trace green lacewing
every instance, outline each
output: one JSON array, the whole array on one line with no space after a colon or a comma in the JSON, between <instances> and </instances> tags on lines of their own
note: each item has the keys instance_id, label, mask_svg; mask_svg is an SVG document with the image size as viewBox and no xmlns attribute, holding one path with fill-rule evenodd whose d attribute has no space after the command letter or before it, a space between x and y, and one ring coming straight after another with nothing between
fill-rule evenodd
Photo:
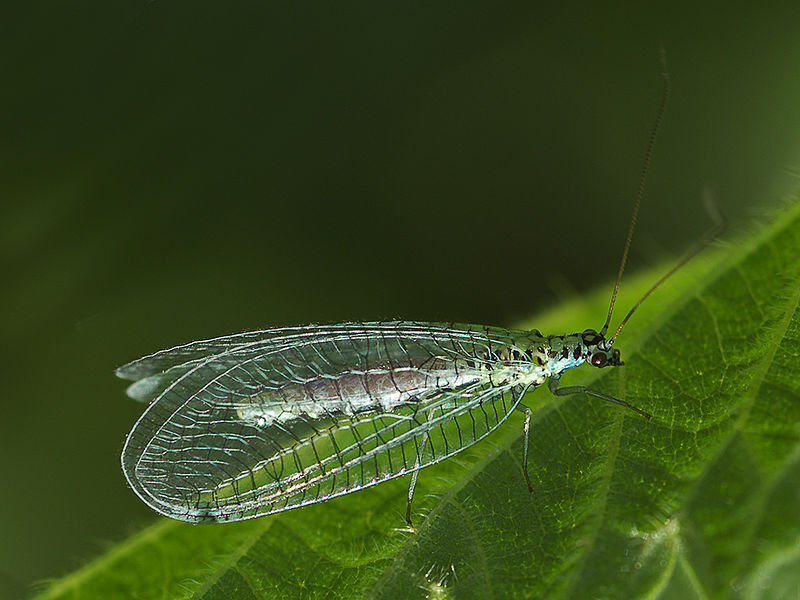
<instances>
[{"instance_id":1,"label":"green lacewing","mask_svg":"<svg viewBox=\"0 0 800 600\"><path fill-rule=\"evenodd\" d=\"M523 475L531 491L527 469L528 439L531 410L522 403L525 392L546 382L554 395L584 393L630 408L649 420L651 415L621 400L583 386L558 387L562 373L586 363L597 368L623 365L613 341L636 309L658 287L720 232L719 223L633 306L611 337L607 335L621 278L625 266L654 143L669 96L669 77L663 68L664 91L646 154L628 233L605 324L599 331L588 329L576 334L543 336L540 332L448 323L425 323L407 321L350 323L270 329L193 342L146 356L118 368L117 376L134 381L127 395L148 404L125 441L122 457L123 472L133 490L149 506L162 515L189 522L229 522L261 516L316 503L405 475L411 475L406 520L411 525L411 504L419 470L450 457L488 436L516 410L524 414Z\"/></svg>"}]
</instances>

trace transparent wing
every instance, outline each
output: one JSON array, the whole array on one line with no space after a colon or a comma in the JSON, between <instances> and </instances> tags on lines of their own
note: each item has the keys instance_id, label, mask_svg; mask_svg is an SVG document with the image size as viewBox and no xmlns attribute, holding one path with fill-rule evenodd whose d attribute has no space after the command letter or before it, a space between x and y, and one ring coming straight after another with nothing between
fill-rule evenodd
<instances>
[{"instance_id":1,"label":"transparent wing","mask_svg":"<svg viewBox=\"0 0 800 600\"><path fill-rule=\"evenodd\" d=\"M387 322L334 324L270 329L243 333L192 342L146 356L119 367L115 372L121 378L136 382L126 390L130 397L145 402L150 402L161 394L171 384L187 374L203 370L212 360L232 360L265 353L289 346L303 346L327 341L345 341L342 352L347 354L349 343L354 345L351 358L343 354L342 365L350 358L358 359L359 353L370 352L369 339L399 336L412 340L442 341L443 347L450 347L450 352L465 355L509 343L527 333L492 327L457 324L445 324L391 321ZM485 348L470 348L473 343L481 344L481 339Z\"/></svg>"},{"instance_id":2,"label":"transparent wing","mask_svg":"<svg viewBox=\"0 0 800 600\"><path fill-rule=\"evenodd\" d=\"M435 463L475 443L503 421L518 401L514 389L523 364L500 361L492 349L514 343L514 332L494 328L406 323L375 323L275 330L200 342L152 355L123 368L123 375L143 374L141 400L152 400L126 440L122 458L123 469L130 484L148 505L167 516L193 522L238 520L277 512L357 490Z\"/></svg>"}]
</instances>

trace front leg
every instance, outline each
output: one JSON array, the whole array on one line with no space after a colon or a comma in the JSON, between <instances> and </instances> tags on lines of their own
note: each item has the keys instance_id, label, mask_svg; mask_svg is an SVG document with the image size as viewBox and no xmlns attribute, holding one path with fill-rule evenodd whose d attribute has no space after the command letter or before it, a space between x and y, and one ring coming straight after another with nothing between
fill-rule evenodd
<instances>
[{"instance_id":1,"label":"front leg","mask_svg":"<svg viewBox=\"0 0 800 600\"><path fill-rule=\"evenodd\" d=\"M582 385L559 388L558 385L560 381L560 375L556 376L551 376L548 382L549 391L556 396L564 396L581 393L597 397L620 405L635 411L649 420L652 418L652 415L626 402L587 387Z\"/></svg>"}]
</instances>

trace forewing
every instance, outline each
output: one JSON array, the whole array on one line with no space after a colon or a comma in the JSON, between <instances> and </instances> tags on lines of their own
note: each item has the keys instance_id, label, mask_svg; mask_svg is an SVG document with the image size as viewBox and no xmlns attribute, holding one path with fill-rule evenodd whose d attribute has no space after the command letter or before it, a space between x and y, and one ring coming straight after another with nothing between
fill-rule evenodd
<instances>
[{"instance_id":1,"label":"forewing","mask_svg":"<svg viewBox=\"0 0 800 600\"><path fill-rule=\"evenodd\" d=\"M508 331L411 324L351 324L311 330L305 328L222 347L202 358L193 353L188 363L172 365L165 373L146 376L159 382L150 389L153 400L127 438L122 459L124 472L135 491L157 512L188 521L236 520L277 512L365 487L443 459L481 439L506 417L516 401L511 393L512 383L492 381L479 366L491 358L491 346L507 342Z\"/></svg>"},{"instance_id":2,"label":"forewing","mask_svg":"<svg viewBox=\"0 0 800 600\"><path fill-rule=\"evenodd\" d=\"M329 325L314 325L253 331L192 342L154 353L130 362L116 369L116 376L135 382L125 391L131 398L148 403L161 395L172 383L179 382L186 375L194 378L215 361L226 361L228 356L236 359L264 354L286 347L311 345L329 340L342 342L342 352L346 353L355 346L352 359L358 361L360 354L373 352L369 344L362 348L364 340L379 340L385 337L437 342L441 345L440 351L456 355L470 355L482 358L492 345L507 344L513 342L515 332L500 328L459 324L445 324L414 322L391 321L367 323L348 323ZM342 363L347 362L348 356L342 356Z\"/></svg>"}]
</instances>

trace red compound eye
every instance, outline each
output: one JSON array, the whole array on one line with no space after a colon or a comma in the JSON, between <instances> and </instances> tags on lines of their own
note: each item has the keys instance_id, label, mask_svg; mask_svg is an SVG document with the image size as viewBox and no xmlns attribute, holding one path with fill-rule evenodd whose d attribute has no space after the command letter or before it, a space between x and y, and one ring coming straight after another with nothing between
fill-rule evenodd
<instances>
[{"instance_id":1,"label":"red compound eye","mask_svg":"<svg viewBox=\"0 0 800 600\"><path fill-rule=\"evenodd\" d=\"M606 362L607 358L605 354L599 352L594 354L591 358L591 364L598 367L602 367Z\"/></svg>"}]
</instances>

